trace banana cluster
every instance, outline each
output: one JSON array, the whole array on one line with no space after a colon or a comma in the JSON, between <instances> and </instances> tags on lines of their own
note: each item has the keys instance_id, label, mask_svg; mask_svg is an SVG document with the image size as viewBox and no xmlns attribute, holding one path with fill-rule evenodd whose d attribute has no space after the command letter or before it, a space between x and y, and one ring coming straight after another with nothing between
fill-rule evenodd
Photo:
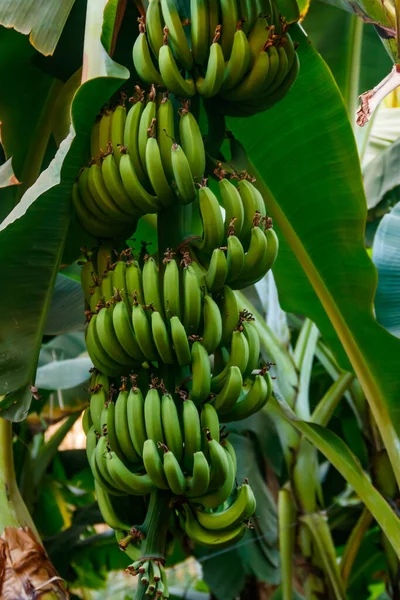
<instances>
[{"instance_id":1,"label":"banana cluster","mask_svg":"<svg viewBox=\"0 0 400 600\"><path fill-rule=\"evenodd\" d=\"M206 160L204 146L198 123L185 102L179 112L179 126L175 127L174 109L168 93L158 95L153 85L147 96L139 87L131 99L132 105L129 110L122 104L111 110L106 110L93 127L91 139L91 160L89 166L82 169L73 189L73 202L79 222L89 233L99 238L126 238L134 233L138 219L145 214L157 213L177 203L184 205L191 203L197 198L195 184L204 178Z\"/></svg>"},{"instance_id":2,"label":"banana cluster","mask_svg":"<svg viewBox=\"0 0 400 600\"><path fill-rule=\"evenodd\" d=\"M162 381L152 377L146 387L139 387L136 376L131 376L131 386L128 390L126 378L122 378L122 385L118 391L106 376L95 371L92 376L90 405L84 416L84 426L87 436L87 454L95 480L100 509L107 523L117 530L130 532L132 526L113 509L112 496L128 494L134 496L146 496L156 489L169 490L174 498L173 506L182 528L196 543L217 547L225 546L242 536L256 508L254 495L247 482L236 487L236 455L231 443L220 434L220 423L216 409L209 402L199 408L181 387L176 394L170 394Z\"/></svg>"},{"instance_id":3,"label":"banana cluster","mask_svg":"<svg viewBox=\"0 0 400 600\"><path fill-rule=\"evenodd\" d=\"M218 110L228 115L242 115L253 114L270 108L286 94L297 77L299 66L294 44L288 32L285 20L280 16L276 0L190 0L190 19L183 22L174 0L151 0L145 16L139 19L139 33L133 48L133 60L137 74L142 82L166 88L177 97L189 98L197 94L207 99L219 96Z\"/></svg>"},{"instance_id":4,"label":"banana cluster","mask_svg":"<svg viewBox=\"0 0 400 600\"><path fill-rule=\"evenodd\" d=\"M201 186L198 193L199 207L202 223L202 232L201 239L192 241L191 245L199 259L203 264L203 275L207 289L211 292L218 292L226 284L235 289L240 289L256 283L267 273L274 264L278 251L278 239L272 227L272 219L267 217L263 197L246 174L234 176L238 181L237 186L225 176L220 177L218 187L225 214L223 218L218 199L208 186Z\"/></svg>"}]
</instances>

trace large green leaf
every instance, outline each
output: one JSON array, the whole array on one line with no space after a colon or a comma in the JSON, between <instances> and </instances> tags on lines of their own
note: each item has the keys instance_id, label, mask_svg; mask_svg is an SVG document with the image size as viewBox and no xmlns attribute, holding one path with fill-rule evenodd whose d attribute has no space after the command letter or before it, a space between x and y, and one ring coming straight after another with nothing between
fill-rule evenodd
<instances>
[{"instance_id":1,"label":"large green leaf","mask_svg":"<svg viewBox=\"0 0 400 600\"><path fill-rule=\"evenodd\" d=\"M71 188L80 167L87 159L91 126L99 109L128 76L127 70L111 60L99 42L104 4L93 1L89 3L91 10L85 47L85 82L77 91L72 106L72 116L73 126L68 137L61 145L52 163L40 176L33 186L29 188L20 202L0 226L0 271L2 279L7 282L2 295L3 319L1 323L2 337L0 343L0 393L8 395L2 402L3 415L14 420L21 420L26 415L31 397L30 388L33 382L43 329L64 246L71 214Z\"/></svg>"},{"instance_id":2,"label":"large green leaf","mask_svg":"<svg viewBox=\"0 0 400 600\"><path fill-rule=\"evenodd\" d=\"M340 438L331 431L321 426L298 419L283 399L272 398L269 410L276 412L289 421L328 459L354 489L362 501L371 512L392 545L396 553L400 558L400 520L390 505L372 484L369 478L362 468L358 460Z\"/></svg>"},{"instance_id":3,"label":"large green leaf","mask_svg":"<svg viewBox=\"0 0 400 600\"><path fill-rule=\"evenodd\" d=\"M376 314L379 322L389 330L394 335L400 338L400 202L395 207L389 214L384 216L377 230L374 241L373 250L373 259L377 267L379 275L379 280L375 303Z\"/></svg>"},{"instance_id":4,"label":"large green leaf","mask_svg":"<svg viewBox=\"0 0 400 600\"><path fill-rule=\"evenodd\" d=\"M297 81L286 98L272 110L249 119L231 120L231 127L245 146L252 160L260 189L264 194L268 211L273 218L280 240L280 250L274 271L283 310L307 315L317 326L334 351L342 368L355 371L366 395L400 482L399 440L400 424L398 405L400 382L395 357L400 355L400 343L377 323L373 315L373 301L377 280L376 272L364 246L366 205L357 153L350 125L337 88L328 69L307 38L298 30L294 35L299 44L301 70Z\"/></svg>"},{"instance_id":5,"label":"large green leaf","mask_svg":"<svg viewBox=\"0 0 400 600\"><path fill-rule=\"evenodd\" d=\"M0 0L0 23L6 27L15 29L19 32L25 34L30 34L30 42L41 52L46 55L53 53L75 0L23 0L10 2L9 0Z\"/></svg>"}]
</instances>

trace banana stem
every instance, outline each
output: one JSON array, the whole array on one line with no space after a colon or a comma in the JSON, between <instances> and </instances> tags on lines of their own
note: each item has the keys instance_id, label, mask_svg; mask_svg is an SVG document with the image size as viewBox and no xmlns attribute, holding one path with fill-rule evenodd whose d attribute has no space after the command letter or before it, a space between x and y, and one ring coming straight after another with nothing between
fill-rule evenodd
<instances>
[{"instance_id":1,"label":"banana stem","mask_svg":"<svg viewBox=\"0 0 400 600\"><path fill-rule=\"evenodd\" d=\"M150 500L145 520L143 524L140 528L145 537L141 546L141 559L157 559L161 561L165 560L167 536L169 524L171 494L166 491L157 489L151 493ZM139 583L135 596L135 600L144 600L146 596L147 585Z\"/></svg>"},{"instance_id":2,"label":"banana stem","mask_svg":"<svg viewBox=\"0 0 400 600\"><path fill-rule=\"evenodd\" d=\"M340 563L340 569L343 582L346 587L347 587L354 561L358 553L361 543L366 532L369 528L373 521L373 518L369 510L365 507L350 535L347 541Z\"/></svg>"},{"instance_id":3,"label":"banana stem","mask_svg":"<svg viewBox=\"0 0 400 600\"><path fill-rule=\"evenodd\" d=\"M6 527L29 527L39 541L41 541L34 524L19 492L15 477L13 452L12 429L12 423L4 419L0 418L0 533L1 535Z\"/></svg>"}]
</instances>

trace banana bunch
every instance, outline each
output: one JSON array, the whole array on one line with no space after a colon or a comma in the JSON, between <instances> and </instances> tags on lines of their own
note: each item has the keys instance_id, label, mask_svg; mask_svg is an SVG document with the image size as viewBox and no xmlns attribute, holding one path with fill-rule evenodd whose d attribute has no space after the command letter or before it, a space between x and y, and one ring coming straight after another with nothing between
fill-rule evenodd
<instances>
[{"instance_id":1,"label":"banana bunch","mask_svg":"<svg viewBox=\"0 0 400 600\"><path fill-rule=\"evenodd\" d=\"M146 587L145 595L150 597L165 598L169 598L167 577L163 563L159 560L153 559L141 560L136 560L128 567L127 571L133 575L138 576L140 584Z\"/></svg>"},{"instance_id":2,"label":"banana bunch","mask_svg":"<svg viewBox=\"0 0 400 600\"><path fill-rule=\"evenodd\" d=\"M91 160L88 166L82 169L73 188L73 204L81 226L96 238L128 238L134 233L138 219L145 214L157 213L174 205L177 201L185 206L196 199L195 182L203 180L205 169L205 149L198 124L190 109L187 101L179 111L179 126L175 132L174 108L168 92L158 97L153 85L146 101L144 92L139 88L131 99L132 105L128 111L123 103L112 110L106 110L93 127L91 138Z\"/></svg>"},{"instance_id":3,"label":"banana bunch","mask_svg":"<svg viewBox=\"0 0 400 600\"><path fill-rule=\"evenodd\" d=\"M133 47L133 61L138 76L143 83L166 88L177 97L189 98L198 94L207 100L219 96L218 111L230 115L244 115L266 110L285 95L297 77L299 66L294 44L288 32L284 18L280 16L276 0L190 0L190 30L185 31L185 25L174 0L151 0L145 16L139 19L139 34Z\"/></svg>"},{"instance_id":4,"label":"banana bunch","mask_svg":"<svg viewBox=\"0 0 400 600\"><path fill-rule=\"evenodd\" d=\"M195 254L203 264L205 283L209 292L219 292L226 283L233 289L241 289L257 282L268 272L275 262L278 250L278 239L272 227L272 219L267 216L263 197L246 174L242 176L236 175L239 180L237 186L225 176L226 172L219 178L218 187L225 216L223 220L219 200L209 187L202 185L198 191L199 207L202 223L202 234L200 240L192 240L191 245Z\"/></svg>"}]
</instances>

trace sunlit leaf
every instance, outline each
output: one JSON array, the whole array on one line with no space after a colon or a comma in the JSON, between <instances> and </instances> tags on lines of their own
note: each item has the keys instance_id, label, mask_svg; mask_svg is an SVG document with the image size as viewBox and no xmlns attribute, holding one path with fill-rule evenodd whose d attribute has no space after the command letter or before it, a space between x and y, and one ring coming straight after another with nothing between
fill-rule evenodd
<instances>
[{"instance_id":1,"label":"sunlit leaf","mask_svg":"<svg viewBox=\"0 0 400 600\"><path fill-rule=\"evenodd\" d=\"M11 2L8 0L0 0L0 23L8 28L13 28L19 32L29 36L30 41L35 48L45 55L52 54L54 51L75 0L14 0Z\"/></svg>"},{"instance_id":2,"label":"sunlit leaf","mask_svg":"<svg viewBox=\"0 0 400 600\"><path fill-rule=\"evenodd\" d=\"M392 357L400 354L400 342L383 329L376 321L373 314L373 299L377 282L376 272L364 246L366 205L357 153L351 128L335 84L325 64L304 35L297 31L301 69L298 79L286 98L270 111L249 119L231 120L232 129L247 149L254 166L259 188L264 194L268 211L273 218L280 238L280 250L274 271L283 310L308 316L316 325L337 356L340 366L346 370L354 369L363 388L400 482L399 440L400 426L398 407L400 384L397 365Z\"/></svg>"},{"instance_id":3,"label":"sunlit leaf","mask_svg":"<svg viewBox=\"0 0 400 600\"><path fill-rule=\"evenodd\" d=\"M0 165L0 188L7 187L13 185L17 185L20 183L15 176L13 171L12 164L12 157L4 163L4 164Z\"/></svg>"}]
</instances>

